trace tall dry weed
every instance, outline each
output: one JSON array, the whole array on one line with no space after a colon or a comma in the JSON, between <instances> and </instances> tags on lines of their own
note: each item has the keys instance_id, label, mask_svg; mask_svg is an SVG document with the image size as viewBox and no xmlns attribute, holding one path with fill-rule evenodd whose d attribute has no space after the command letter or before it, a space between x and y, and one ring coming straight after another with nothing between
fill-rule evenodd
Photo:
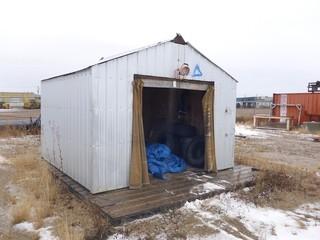
<instances>
[{"instance_id":1,"label":"tall dry weed","mask_svg":"<svg viewBox=\"0 0 320 240\"><path fill-rule=\"evenodd\" d=\"M101 239L96 236L104 236L109 226L108 222L100 221L102 219L92 209L82 202L73 197L67 190L52 174L47 163L41 159L38 148L33 146L29 149L19 144L18 151L10 158L14 172L10 176L12 183L22 190L23 196L19 193L12 208L13 218L12 225L24 221L28 221L33 223L36 229L42 227L44 223L47 223L46 218L52 216L57 217L54 224L56 232L60 239L75 239L75 240L87 238L92 239Z\"/></svg>"},{"instance_id":2,"label":"tall dry weed","mask_svg":"<svg viewBox=\"0 0 320 240\"><path fill-rule=\"evenodd\" d=\"M19 137L24 136L28 134L28 130L27 132L26 128L21 127L11 126L7 125L9 126L1 126L0 129L0 137L4 138L13 137Z\"/></svg>"},{"instance_id":3,"label":"tall dry weed","mask_svg":"<svg viewBox=\"0 0 320 240\"><path fill-rule=\"evenodd\" d=\"M16 224L26 221L30 220L31 218L31 213L32 203L28 197L22 199L16 204L15 204L11 210L12 222L13 225Z\"/></svg>"},{"instance_id":4,"label":"tall dry weed","mask_svg":"<svg viewBox=\"0 0 320 240\"><path fill-rule=\"evenodd\" d=\"M79 228L75 227L72 226L69 221L67 216L64 216L59 222L56 227L56 231L58 236L60 239L69 240L83 240L84 238L84 233Z\"/></svg>"},{"instance_id":5,"label":"tall dry weed","mask_svg":"<svg viewBox=\"0 0 320 240\"><path fill-rule=\"evenodd\" d=\"M242 156L241 152L238 152L236 158L236 163L239 164L251 166L259 170L264 170L276 172L281 173L286 173L286 174L307 176L311 174L314 174L316 170L314 169L305 168L287 163L271 161L267 159L254 157L249 158L246 156Z\"/></svg>"},{"instance_id":6,"label":"tall dry weed","mask_svg":"<svg viewBox=\"0 0 320 240\"><path fill-rule=\"evenodd\" d=\"M255 180L255 186L247 193L243 197L255 203L256 205L269 206L285 209L290 209L298 206L306 202L320 201L320 190L318 186L320 185L320 178L315 176L315 171L283 163L271 162L265 159L241 159L240 162L238 158L238 163L252 166L258 170Z\"/></svg>"},{"instance_id":7,"label":"tall dry weed","mask_svg":"<svg viewBox=\"0 0 320 240\"><path fill-rule=\"evenodd\" d=\"M23 155L17 155L12 161L16 171L14 176L14 180L17 185L24 188L26 191L27 197L25 197L25 200L19 200L15 208L14 215L15 215L14 219L13 224L16 224L18 220L23 218L34 221L39 227L41 224L43 219L52 215L52 205L56 201L59 190L58 186L55 179L50 172L46 163L40 159L38 155L33 153L27 153ZM27 209L29 210L29 214L26 213ZM30 209L32 209L32 214L30 213ZM19 217L21 216L27 216L25 217Z\"/></svg>"}]
</instances>

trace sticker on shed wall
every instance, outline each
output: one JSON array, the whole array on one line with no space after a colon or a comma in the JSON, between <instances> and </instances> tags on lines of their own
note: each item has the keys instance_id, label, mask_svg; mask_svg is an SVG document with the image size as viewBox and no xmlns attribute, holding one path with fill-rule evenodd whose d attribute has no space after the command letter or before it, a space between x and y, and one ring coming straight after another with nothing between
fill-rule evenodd
<instances>
[{"instance_id":1,"label":"sticker on shed wall","mask_svg":"<svg viewBox=\"0 0 320 240\"><path fill-rule=\"evenodd\" d=\"M195 77L201 77L202 75L202 73L198 64L196 64L195 68L194 68L192 76Z\"/></svg>"}]
</instances>

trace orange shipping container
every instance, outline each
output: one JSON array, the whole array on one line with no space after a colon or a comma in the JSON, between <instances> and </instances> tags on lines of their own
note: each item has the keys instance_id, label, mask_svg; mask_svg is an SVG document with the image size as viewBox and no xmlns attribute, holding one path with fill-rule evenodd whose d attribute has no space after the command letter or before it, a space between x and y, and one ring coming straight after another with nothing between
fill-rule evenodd
<instances>
[{"instance_id":1,"label":"orange shipping container","mask_svg":"<svg viewBox=\"0 0 320 240\"><path fill-rule=\"evenodd\" d=\"M275 104L273 110L273 116L285 116L292 117L293 121L293 125L297 125L304 122L309 121L320 121L320 93L283 93L281 94L273 94L273 104ZM301 112L299 109L301 105Z\"/></svg>"}]
</instances>

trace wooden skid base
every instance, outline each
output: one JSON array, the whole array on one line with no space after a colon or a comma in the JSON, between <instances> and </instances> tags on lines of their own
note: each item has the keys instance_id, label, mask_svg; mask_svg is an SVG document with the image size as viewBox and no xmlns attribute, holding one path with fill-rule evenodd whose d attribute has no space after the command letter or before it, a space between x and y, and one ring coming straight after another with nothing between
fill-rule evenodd
<instances>
[{"instance_id":1,"label":"wooden skid base","mask_svg":"<svg viewBox=\"0 0 320 240\"><path fill-rule=\"evenodd\" d=\"M254 173L251 167L239 165L231 169L221 171L216 174L211 173L207 173L198 169L191 169L179 174L167 174L167 180L162 180L156 179L151 176L151 184L136 190L131 190L127 188L96 194L92 194L86 189L56 168L52 167L52 171L61 181L67 185L71 192L97 209L101 215L109 218L113 224L117 224L144 216L148 216L152 214L172 208L181 206L188 201L193 201L197 199L203 199L244 186L250 185L254 179Z\"/></svg>"}]
</instances>

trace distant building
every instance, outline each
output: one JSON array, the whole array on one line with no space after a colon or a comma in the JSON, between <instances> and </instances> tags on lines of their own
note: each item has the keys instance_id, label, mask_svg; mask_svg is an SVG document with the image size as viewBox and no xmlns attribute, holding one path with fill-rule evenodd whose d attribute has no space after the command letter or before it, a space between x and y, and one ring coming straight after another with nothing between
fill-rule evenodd
<instances>
[{"instance_id":1,"label":"distant building","mask_svg":"<svg viewBox=\"0 0 320 240\"><path fill-rule=\"evenodd\" d=\"M0 92L0 103L3 104L9 104L9 107L12 108L23 108L25 104L33 100L38 101L40 101L40 95L30 92Z\"/></svg>"},{"instance_id":2,"label":"distant building","mask_svg":"<svg viewBox=\"0 0 320 240\"><path fill-rule=\"evenodd\" d=\"M273 99L272 97L264 96L258 96L254 97L238 97L236 101L236 104L237 108L269 108L272 103Z\"/></svg>"}]
</instances>

